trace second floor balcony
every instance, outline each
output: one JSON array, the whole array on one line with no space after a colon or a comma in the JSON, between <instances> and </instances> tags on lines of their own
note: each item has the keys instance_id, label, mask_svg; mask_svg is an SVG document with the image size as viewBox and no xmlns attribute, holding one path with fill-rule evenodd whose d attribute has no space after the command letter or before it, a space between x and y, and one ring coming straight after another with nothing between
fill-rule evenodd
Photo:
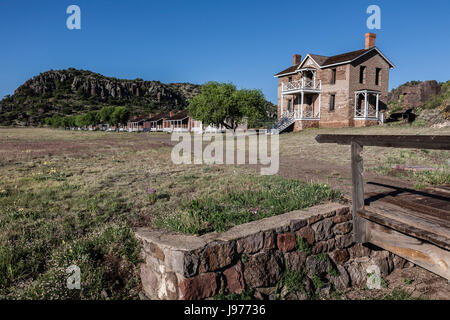
<instances>
[{"instance_id":1,"label":"second floor balcony","mask_svg":"<svg viewBox=\"0 0 450 320\"><path fill-rule=\"evenodd\" d=\"M285 93L291 93L304 91L305 92L320 92L321 90L321 80L302 78L303 79L291 81L286 83L282 83L281 88L282 92Z\"/></svg>"}]
</instances>

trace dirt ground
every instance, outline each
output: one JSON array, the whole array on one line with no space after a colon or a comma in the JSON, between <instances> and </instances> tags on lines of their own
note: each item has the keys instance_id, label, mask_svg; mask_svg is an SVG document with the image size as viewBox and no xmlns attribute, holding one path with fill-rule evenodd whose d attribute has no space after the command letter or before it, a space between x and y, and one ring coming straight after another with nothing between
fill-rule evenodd
<instances>
[{"instance_id":1,"label":"dirt ground","mask_svg":"<svg viewBox=\"0 0 450 320\"><path fill-rule=\"evenodd\" d=\"M441 277L417 266L413 266L408 268L400 269L395 270L385 278L381 289L369 289L366 287L358 287L360 288L351 287L347 292L343 293L341 298L353 300L358 299L372 299L403 300L408 299L431 300L450 300L450 283Z\"/></svg>"}]
</instances>

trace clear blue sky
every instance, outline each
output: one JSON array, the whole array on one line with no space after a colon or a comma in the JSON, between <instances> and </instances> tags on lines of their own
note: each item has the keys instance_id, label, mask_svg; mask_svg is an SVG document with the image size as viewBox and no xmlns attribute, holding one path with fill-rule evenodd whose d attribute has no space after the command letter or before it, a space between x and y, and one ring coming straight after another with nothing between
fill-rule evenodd
<instances>
[{"instance_id":1,"label":"clear blue sky","mask_svg":"<svg viewBox=\"0 0 450 320\"><path fill-rule=\"evenodd\" d=\"M211 80L234 83L240 88L257 88L262 90L268 100L275 102L277 82L273 75L292 64L292 53L332 55L362 48L364 44L363 34L369 31L366 26L366 8L373 3L381 7L381 30L376 30L377 37L376 44L397 68L391 71L390 89L410 80L429 80L447 81L450 77L450 0L409 1L326 1L207 0L161 1L144 0L112 1L98 0L46 1L0 0L0 97L13 93L15 88L31 77L50 69L80 68L119 78L201 83ZM81 7L81 30L67 30L66 25L66 9L71 3Z\"/></svg>"}]
</instances>

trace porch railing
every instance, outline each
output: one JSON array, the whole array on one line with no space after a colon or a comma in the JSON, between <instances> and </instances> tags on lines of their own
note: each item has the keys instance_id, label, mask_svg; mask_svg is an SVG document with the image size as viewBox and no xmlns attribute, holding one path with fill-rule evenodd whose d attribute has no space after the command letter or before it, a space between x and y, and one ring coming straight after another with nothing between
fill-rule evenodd
<instances>
[{"instance_id":1,"label":"porch railing","mask_svg":"<svg viewBox=\"0 0 450 320\"><path fill-rule=\"evenodd\" d=\"M305 106L303 111L303 115L301 111L291 111L293 112L286 111L282 113L282 117L283 117L291 118L296 120L315 119L319 119L320 115L318 110L315 110L311 107L307 107Z\"/></svg>"},{"instance_id":2,"label":"porch railing","mask_svg":"<svg viewBox=\"0 0 450 320\"><path fill-rule=\"evenodd\" d=\"M320 91L321 89L321 80L317 81L313 79L303 79L299 80L295 80L290 82L284 83L282 83L282 91L284 92L288 91L301 90Z\"/></svg>"}]
</instances>

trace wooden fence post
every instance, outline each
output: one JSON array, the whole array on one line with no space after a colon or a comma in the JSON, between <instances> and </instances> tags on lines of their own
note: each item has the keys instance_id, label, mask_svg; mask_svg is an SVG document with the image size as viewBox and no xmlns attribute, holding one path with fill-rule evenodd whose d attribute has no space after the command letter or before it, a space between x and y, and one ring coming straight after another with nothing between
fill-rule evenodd
<instances>
[{"instance_id":1,"label":"wooden fence post","mask_svg":"<svg viewBox=\"0 0 450 320\"><path fill-rule=\"evenodd\" d=\"M364 196L363 175L362 177L363 169L363 160L361 156L361 153L363 149L362 145L355 141L351 141L351 158L352 180L352 206L353 224L354 238L355 242L360 243L366 242L366 223L364 219L358 216L358 210L363 209L364 205Z\"/></svg>"}]
</instances>

